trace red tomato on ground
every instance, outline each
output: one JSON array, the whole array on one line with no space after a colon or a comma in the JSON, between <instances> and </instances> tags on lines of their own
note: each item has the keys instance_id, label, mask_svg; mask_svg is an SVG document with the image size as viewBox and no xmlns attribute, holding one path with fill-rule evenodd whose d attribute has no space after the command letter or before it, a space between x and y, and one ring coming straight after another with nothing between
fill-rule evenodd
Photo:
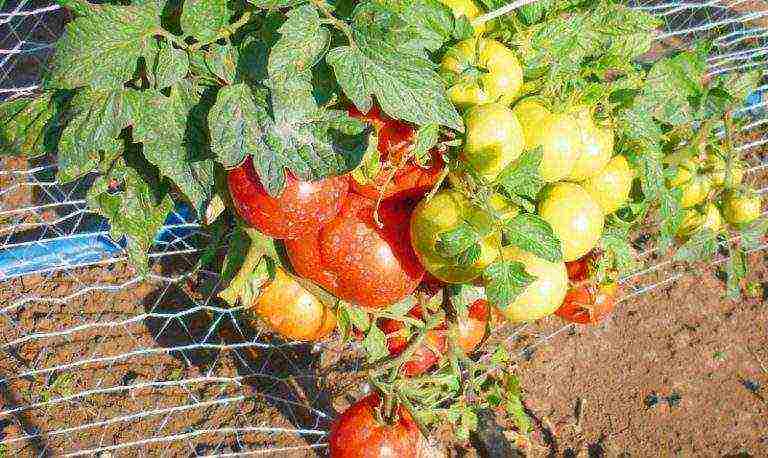
<instances>
[{"instance_id":1,"label":"red tomato on ground","mask_svg":"<svg viewBox=\"0 0 768 458\"><path fill-rule=\"evenodd\" d=\"M423 445L423 439L417 426L408 412L402 407L397 408L397 417L392 424L386 424L377 420L376 410L381 404L380 395L373 393L361 399L347 409L332 425L329 437L329 452L331 458L416 458L420 456Z\"/></svg>"},{"instance_id":2,"label":"red tomato on ground","mask_svg":"<svg viewBox=\"0 0 768 458\"><path fill-rule=\"evenodd\" d=\"M306 234L302 239L288 240L285 244L290 261L298 274L319 284L337 296L364 307L379 308L398 302L413 292L424 277L424 269L419 263L410 243L409 220L413 205L407 201L384 201L379 209L379 218L382 224L378 226L373 217L375 202L351 193L340 213L319 230Z\"/></svg>"},{"instance_id":3,"label":"red tomato on ground","mask_svg":"<svg viewBox=\"0 0 768 458\"><path fill-rule=\"evenodd\" d=\"M349 183L347 177L334 177L312 182L301 181L289 174L285 188L278 198L271 197L263 187L249 157L242 165L228 172L228 187L238 214L251 226L272 237L280 239L293 239L304 235L308 232L314 230L337 215L348 193Z\"/></svg>"},{"instance_id":4,"label":"red tomato on ground","mask_svg":"<svg viewBox=\"0 0 768 458\"><path fill-rule=\"evenodd\" d=\"M370 199L377 200L381 194L383 199L393 198L398 199L415 198L422 197L437 183L445 165L441 154L434 150L431 155L431 165L427 167L422 167L409 160L403 165L403 158L412 149L415 135L415 128L409 124L390 118L380 111L379 107L374 105L370 112L365 115L354 107L349 109L350 116L370 123L376 130L378 137L378 149L382 163L381 169L371 183L361 184L353 179L351 183L353 191Z\"/></svg>"},{"instance_id":5,"label":"red tomato on ground","mask_svg":"<svg viewBox=\"0 0 768 458\"><path fill-rule=\"evenodd\" d=\"M572 322L582 324L594 324L598 323L608 316L614 310L616 303L616 296L618 292L618 287L615 283L611 283L603 285L597 285L591 282L582 282L570 288L564 300L563 305L554 313L558 316Z\"/></svg>"}]
</instances>

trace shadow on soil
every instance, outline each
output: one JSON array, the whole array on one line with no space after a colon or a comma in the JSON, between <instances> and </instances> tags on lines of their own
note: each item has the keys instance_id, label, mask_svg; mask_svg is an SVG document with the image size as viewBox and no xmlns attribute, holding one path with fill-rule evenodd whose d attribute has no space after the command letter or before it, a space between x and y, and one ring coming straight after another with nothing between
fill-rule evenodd
<instances>
[{"instance_id":1,"label":"shadow on soil","mask_svg":"<svg viewBox=\"0 0 768 458\"><path fill-rule=\"evenodd\" d=\"M144 323L158 345L171 350L169 354L187 366L192 365L197 367L201 373L205 373L220 361L226 358L234 362L238 372L247 388L244 394L258 403L267 419L275 410L297 430L316 430L327 431L335 414L328 392L322 385L324 379L319 376L320 355L312 352L312 345L290 343L262 335L250 325L251 321L247 317L230 314L215 314L204 309L191 314L183 314L193 304L202 302L199 298L195 302L179 285L157 290L145 298L144 306L147 313L166 315L146 318ZM324 442L324 437L316 434L294 434L309 445ZM221 452L225 451L200 443L201 452ZM214 306L226 306L213 297L207 304ZM225 349L200 347L202 344L217 347L223 344L231 348ZM321 447L316 452L317 456L326 456ZM271 424L251 426L275 426L281 422L277 420ZM167 315L179 315L170 319Z\"/></svg>"}]
</instances>

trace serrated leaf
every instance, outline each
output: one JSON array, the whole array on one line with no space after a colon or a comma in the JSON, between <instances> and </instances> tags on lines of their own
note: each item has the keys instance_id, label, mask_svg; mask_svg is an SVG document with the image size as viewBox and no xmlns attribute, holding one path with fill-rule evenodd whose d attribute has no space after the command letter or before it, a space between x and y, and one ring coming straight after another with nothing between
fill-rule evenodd
<instances>
[{"instance_id":1,"label":"serrated leaf","mask_svg":"<svg viewBox=\"0 0 768 458\"><path fill-rule=\"evenodd\" d=\"M373 324L369 329L365 337L362 342L363 347L366 351L367 361L371 363L375 362L389 355L387 344L386 336L383 331Z\"/></svg>"},{"instance_id":2,"label":"serrated leaf","mask_svg":"<svg viewBox=\"0 0 768 458\"><path fill-rule=\"evenodd\" d=\"M108 219L111 226L110 235L115 241L125 237L125 249L130 261L142 275L148 273L148 253L158 232L173 208L173 201L160 189L153 189L136 170L128 166L120 159L107 176L101 176L97 178L87 196L89 207ZM115 179L122 184L120 192L110 192L109 183ZM160 200L155 196L165 194Z\"/></svg>"},{"instance_id":3,"label":"serrated leaf","mask_svg":"<svg viewBox=\"0 0 768 458\"><path fill-rule=\"evenodd\" d=\"M542 148L539 147L532 150L525 151L523 155L503 170L498 179L499 184L509 196L515 195L534 200L545 184L539 172L539 166L541 162L543 153Z\"/></svg>"},{"instance_id":4,"label":"serrated leaf","mask_svg":"<svg viewBox=\"0 0 768 458\"><path fill-rule=\"evenodd\" d=\"M211 134L211 146L219 161L226 168L232 168L242 163L248 154L265 149L262 138L264 125L270 123L269 116L266 110L267 102L265 93L255 93L244 83L223 87L218 93L216 102L209 114L209 123Z\"/></svg>"},{"instance_id":5,"label":"serrated leaf","mask_svg":"<svg viewBox=\"0 0 768 458\"><path fill-rule=\"evenodd\" d=\"M268 72L271 78L290 76L294 74L308 71L318 62L330 45L330 31L321 25L319 14L316 8L308 4L295 8L288 12L286 21L277 31L282 35L270 51L268 66Z\"/></svg>"},{"instance_id":6,"label":"serrated leaf","mask_svg":"<svg viewBox=\"0 0 768 458\"><path fill-rule=\"evenodd\" d=\"M503 309L508 306L537 278L527 273L523 264L519 262L499 259L485 269L483 276L486 295L490 303Z\"/></svg>"},{"instance_id":7,"label":"serrated leaf","mask_svg":"<svg viewBox=\"0 0 768 458\"><path fill-rule=\"evenodd\" d=\"M34 98L25 98L6 101L0 103L0 118L3 122L0 126L0 155L18 155L30 158L34 158L55 151L58 120L54 102L49 94L44 94Z\"/></svg>"},{"instance_id":8,"label":"serrated leaf","mask_svg":"<svg viewBox=\"0 0 768 458\"><path fill-rule=\"evenodd\" d=\"M221 30L228 25L231 13L227 7L227 2L222 0L185 0L181 17L181 26L185 34L194 36L195 38L204 43L214 41Z\"/></svg>"},{"instance_id":9,"label":"serrated leaf","mask_svg":"<svg viewBox=\"0 0 768 458\"><path fill-rule=\"evenodd\" d=\"M102 153L116 155L121 145L117 138L123 129L131 123L134 92L121 89L109 90L101 90L83 89L76 94L68 106L68 115L70 119L62 133L58 148L58 179L65 183L75 180L90 172L99 165Z\"/></svg>"},{"instance_id":10,"label":"serrated leaf","mask_svg":"<svg viewBox=\"0 0 768 458\"><path fill-rule=\"evenodd\" d=\"M148 63L148 67L147 76L154 88L160 89L172 86L185 77L189 70L189 59L186 51L174 48L171 44L163 40L155 41L154 48L150 54L144 58Z\"/></svg>"},{"instance_id":11,"label":"serrated leaf","mask_svg":"<svg viewBox=\"0 0 768 458\"><path fill-rule=\"evenodd\" d=\"M562 254L561 241L547 222L537 215L529 214L520 214L505 222L503 229L505 236L510 244L551 262L557 262L562 260Z\"/></svg>"},{"instance_id":12,"label":"serrated leaf","mask_svg":"<svg viewBox=\"0 0 768 458\"><path fill-rule=\"evenodd\" d=\"M201 218L204 214L207 203L213 192L214 178L213 161L209 158L212 154L208 146L209 138L206 119L208 108L213 102L202 97L197 88L185 80L171 88L169 97L157 92L145 91L142 95L142 109L134 113L133 140L144 144L143 153L147 160L159 169L161 175L168 178L179 188L192 204Z\"/></svg>"},{"instance_id":13,"label":"serrated leaf","mask_svg":"<svg viewBox=\"0 0 768 458\"><path fill-rule=\"evenodd\" d=\"M124 83L132 79L137 67L137 59L145 54L159 26L160 11L154 2L147 2L140 5L123 6L107 5L93 5L85 15L77 18L66 26L64 33L56 44L56 51L52 59L49 73L43 84L49 87L72 89L85 86L101 89L120 89Z\"/></svg>"},{"instance_id":14,"label":"serrated leaf","mask_svg":"<svg viewBox=\"0 0 768 458\"><path fill-rule=\"evenodd\" d=\"M463 131L463 123L455 107L448 99L443 85L437 73L433 70L431 62L423 58L401 52L394 46L386 42L373 40L364 33L359 32L355 34L357 47L348 46L335 48L329 52L326 58L328 63L333 67L336 78L345 93L360 111L368 112L373 104L371 96L375 96L378 103L384 112L393 118L405 120L418 125L435 124Z\"/></svg>"}]
</instances>

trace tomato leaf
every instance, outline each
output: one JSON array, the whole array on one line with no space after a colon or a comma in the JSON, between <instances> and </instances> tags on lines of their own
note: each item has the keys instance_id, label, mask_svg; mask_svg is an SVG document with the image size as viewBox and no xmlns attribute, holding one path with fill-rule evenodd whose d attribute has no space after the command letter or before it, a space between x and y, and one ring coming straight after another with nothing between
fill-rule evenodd
<instances>
[{"instance_id":1,"label":"tomato leaf","mask_svg":"<svg viewBox=\"0 0 768 458\"><path fill-rule=\"evenodd\" d=\"M523 155L503 170L499 177L498 182L502 189L510 196L519 196L534 200L539 192L543 188L544 184L539 172L539 166L542 159L543 151L540 146L532 150L525 151Z\"/></svg>"},{"instance_id":2,"label":"tomato leaf","mask_svg":"<svg viewBox=\"0 0 768 458\"><path fill-rule=\"evenodd\" d=\"M145 158L152 164L157 167L162 175L168 178L180 189L193 205L200 217L204 215L207 204L213 193L214 179L214 170L212 156L209 145L210 136L206 122L207 113L212 103L209 97L204 97L199 88L186 81L182 81L171 88L168 98L159 92L147 91L141 93L141 109L135 109L133 123L133 140L143 142Z\"/></svg>"},{"instance_id":3,"label":"tomato leaf","mask_svg":"<svg viewBox=\"0 0 768 458\"><path fill-rule=\"evenodd\" d=\"M43 83L45 87L72 89L85 86L101 89L117 89L133 78L139 57L143 56L150 45L153 36L159 28L160 9L157 3L149 1L129 6L103 5L94 5L66 26L64 33L56 44L56 51L51 61L50 71Z\"/></svg>"},{"instance_id":4,"label":"tomato leaf","mask_svg":"<svg viewBox=\"0 0 768 458\"><path fill-rule=\"evenodd\" d=\"M343 46L331 50L325 59L333 69L337 80L344 92L361 112L368 112L373 104L372 95L376 95L376 100L384 112L393 118L405 120L418 125L435 124L463 131L462 121L456 109L447 98L444 87L431 62L421 57L403 52L395 46L380 40L373 39L362 32L357 31L355 35L357 47Z\"/></svg>"},{"instance_id":5,"label":"tomato leaf","mask_svg":"<svg viewBox=\"0 0 768 458\"><path fill-rule=\"evenodd\" d=\"M520 214L505 222L503 229L505 235L509 243L521 249L551 262L557 262L562 260L562 253L561 242L548 223L539 216L531 214Z\"/></svg>"},{"instance_id":6,"label":"tomato leaf","mask_svg":"<svg viewBox=\"0 0 768 458\"><path fill-rule=\"evenodd\" d=\"M537 278L527 273L523 264L519 262L500 259L496 261L485 269L483 276L487 298L494 305L503 309L508 306Z\"/></svg>"},{"instance_id":7,"label":"tomato leaf","mask_svg":"<svg viewBox=\"0 0 768 458\"><path fill-rule=\"evenodd\" d=\"M147 255L154 242L157 233L174 207L171 198L165 193L165 189L157 184L146 181L140 173L120 159L114 165L108 175L97 177L87 196L89 207L108 219L110 224L110 235L115 242L125 237L126 244L125 249L130 261L142 275L148 273L148 260ZM119 192L112 191L109 184L114 181L121 184Z\"/></svg>"},{"instance_id":8,"label":"tomato leaf","mask_svg":"<svg viewBox=\"0 0 768 458\"><path fill-rule=\"evenodd\" d=\"M204 43L207 43L215 40L220 30L228 25L231 14L227 6L227 2L219 0L184 0L184 4L181 16L181 26L185 34L194 36L198 40Z\"/></svg>"}]
</instances>

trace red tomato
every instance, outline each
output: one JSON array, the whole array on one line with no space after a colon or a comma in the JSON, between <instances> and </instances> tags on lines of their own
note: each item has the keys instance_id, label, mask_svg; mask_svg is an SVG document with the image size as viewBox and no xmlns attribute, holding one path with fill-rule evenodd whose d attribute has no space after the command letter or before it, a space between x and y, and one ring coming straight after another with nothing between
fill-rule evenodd
<instances>
[{"instance_id":1,"label":"red tomato","mask_svg":"<svg viewBox=\"0 0 768 458\"><path fill-rule=\"evenodd\" d=\"M381 308L397 302L414 292L423 277L424 269L419 263L411 246L409 234L409 221L413 203L406 201L384 201L379 209L380 228L373 218L375 203L362 197L350 194L340 213L318 231L306 234L305 238L286 241L287 253L295 270L298 274L316 282L340 298L368 308Z\"/></svg>"},{"instance_id":2,"label":"red tomato","mask_svg":"<svg viewBox=\"0 0 768 458\"><path fill-rule=\"evenodd\" d=\"M591 282L582 282L570 288L564 300L563 305L554 313L567 321L582 324L595 324L601 321L606 317L614 310L616 302L616 296L618 292L618 287L615 283L611 283L598 286Z\"/></svg>"},{"instance_id":3,"label":"red tomato","mask_svg":"<svg viewBox=\"0 0 768 458\"><path fill-rule=\"evenodd\" d=\"M392 198L397 199L416 198L421 197L429 191L437 182L445 165L441 154L436 151L432 151L430 167L422 167L410 161L402 164L403 158L413 147L415 129L409 124L390 118L381 112L375 104L369 113L363 114L354 107L349 109L350 116L369 122L376 129L379 140L378 149L382 163L382 167L372 183L361 184L354 180L351 181L353 191L370 199L377 200L381 194L383 199Z\"/></svg>"},{"instance_id":4,"label":"red tomato","mask_svg":"<svg viewBox=\"0 0 768 458\"><path fill-rule=\"evenodd\" d=\"M349 183L347 177L334 177L312 182L302 182L289 174L285 188L278 198L271 197L263 187L249 157L242 165L228 172L228 187L238 214L249 224L269 236L280 239L292 239L302 236L335 217L339 212L348 193Z\"/></svg>"},{"instance_id":5,"label":"red tomato","mask_svg":"<svg viewBox=\"0 0 768 458\"><path fill-rule=\"evenodd\" d=\"M423 439L417 426L408 412L402 407L397 407L397 419L391 424L381 423L376 417L376 410L381 404L380 397L376 392L361 399L347 409L332 425L329 437L329 452L331 458L387 458L391 457L406 458L415 458L421 456L423 444Z\"/></svg>"}]
</instances>

